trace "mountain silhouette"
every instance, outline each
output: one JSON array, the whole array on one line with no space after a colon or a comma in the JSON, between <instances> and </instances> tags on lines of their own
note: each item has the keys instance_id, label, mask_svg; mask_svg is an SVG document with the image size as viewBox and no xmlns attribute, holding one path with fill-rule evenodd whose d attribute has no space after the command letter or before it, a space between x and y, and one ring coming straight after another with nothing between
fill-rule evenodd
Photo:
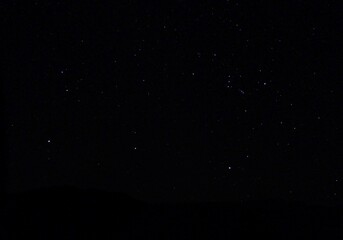
<instances>
[{"instance_id":1,"label":"mountain silhouette","mask_svg":"<svg viewBox=\"0 0 343 240\"><path fill-rule=\"evenodd\" d=\"M341 237L343 227L341 206L319 206L296 202L267 201L237 202L151 203L136 199L124 193L113 193L96 190L86 190L70 187L58 187L42 189L18 194L7 195L4 216L5 224L4 239L15 239L31 237L39 239L114 239L118 236L122 239L135 239L143 237L145 239L189 239L208 238L215 239L233 236L247 237L252 236L273 236L279 239L294 239L300 237L329 237L335 239Z\"/></svg>"}]
</instances>

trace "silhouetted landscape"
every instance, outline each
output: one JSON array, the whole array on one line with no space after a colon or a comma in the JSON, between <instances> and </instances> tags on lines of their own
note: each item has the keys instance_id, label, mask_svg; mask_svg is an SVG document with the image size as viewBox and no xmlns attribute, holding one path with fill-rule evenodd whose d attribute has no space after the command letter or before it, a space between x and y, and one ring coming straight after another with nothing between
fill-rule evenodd
<instances>
[{"instance_id":1,"label":"silhouetted landscape","mask_svg":"<svg viewBox=\"0 0 343 240\"><path fill-rule=\"evenodd\" d=\"M63 239L97 239L101 236L110 239L116 237L154 239L198 239L202 237L216 239L220 237L241 236L274 236L280 239L297 239L303 236L323 236L342 237L342 207L336 206L328 206L310 205L299 202L282 202L278 201L252 202L228 202L162 203L145 202L135 199L123 193L112 193L95 190L85 190L69 187L54 188L37 190L19 194L9 195L7 199L6 218L7 234L10 239L33 237L33 239L50 239L54 238Z\"/></svg>"}]
</instances>

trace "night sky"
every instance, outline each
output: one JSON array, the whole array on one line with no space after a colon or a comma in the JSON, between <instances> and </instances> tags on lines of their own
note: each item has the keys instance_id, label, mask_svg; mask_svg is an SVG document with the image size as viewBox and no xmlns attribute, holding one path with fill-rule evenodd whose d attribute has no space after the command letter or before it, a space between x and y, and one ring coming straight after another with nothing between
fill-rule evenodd
<instances>
[{"instance_id":1,"label":"night sky","mask_svg":"<svg viewBox=\"0 0 343 240\"><path fill-rule=\"evenodd\" d=\"M7 189L11 192L20 192L49 187L64 186L126 193L139 199L161 201L241 201L275 199L325 203L342 200L343 167L342 142L342 55L340 34L342 30L341 8L332 1L278 1L274 3L263 1L175 1L171 2L151 1L116 1L103 2L95 1L12 1L6 6L5 23L9 31L6 35L4 75L4 107L7 159Z\"/></svg>"}]
</instances>

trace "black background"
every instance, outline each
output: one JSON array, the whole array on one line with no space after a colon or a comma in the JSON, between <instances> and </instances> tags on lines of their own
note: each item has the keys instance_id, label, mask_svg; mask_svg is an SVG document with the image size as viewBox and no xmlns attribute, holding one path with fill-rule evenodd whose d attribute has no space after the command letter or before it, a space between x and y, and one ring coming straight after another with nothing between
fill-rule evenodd
<instances>
[{"instance_id":1,"label":"black background","mask_svg":"<svg viewBox=\"0 0 343 240\"><path fill-rule=\"evenodd\" d=\"M337 1L279 1L272 3L264 1L178 1L169 2L151 1L13 1L4 5L4 20L6 32L4 75L4 108L6 141L6 155L5 188L8 193L14 194L55 187L74 187L78 189L123 193L140 200L151 202L199 202L300 201L307 204L331 205L341 203L343 174L341 134L342 124L342 102L340 98L342 89L341 8Z\"/></svg>"},{"instance_id":2,"label":"black background","mask_svg":"<svg viewBox=\"0 0 343 240\"><path fill-rule=\"evenodd\" d=\"M126 192L144 199L179 200L183 201L202 199L209 200L263 198L281 198L323 202L341 197L339 190L342 180L342 158L339 141L341 103L338 99L341 87L341 52L339 48L339 8L331 3L313 1L308 3L293 1L271 4L260 2L211 1L194 3L181 1L165 4L150 2L117 1L113 3L45 1L37 1L24 4L13 2L6 20L11 31L5 72L7 76L5 83L5 112L9 157L8 166L9 172L8 189L18 191L49 186L66 185Z\"/></svg>"}]
</instances>

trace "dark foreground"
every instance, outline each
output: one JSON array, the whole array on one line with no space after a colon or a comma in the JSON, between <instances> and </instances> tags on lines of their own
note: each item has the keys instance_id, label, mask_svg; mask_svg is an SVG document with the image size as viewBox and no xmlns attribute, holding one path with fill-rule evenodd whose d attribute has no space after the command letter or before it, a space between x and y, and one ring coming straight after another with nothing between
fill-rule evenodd
<instances>
[{"instance_id":1,"label":"dark foreground","mask_svg":"<svg viewBox=\"0 0 343 240\"><path fill-rule=\"evenodd\" d=\"M311 239L315 238L330 239L343 239L342 207L334 206L318 206L299 203L289 203L273 201L265 202L253 202L239 203L235 202L213 203L176 203L172 204L164 203L160 204L143 202L129 197L124 194L118 194L95 191L85 191L68 188L59 188L7 196L5 207L3 215L5 222L1 229L2 239L67 239L198 239L202 238L215 239L230 239L231 236L240 239L266 237L273 237L277 239Z\"/></svg>"}]
</instances>

